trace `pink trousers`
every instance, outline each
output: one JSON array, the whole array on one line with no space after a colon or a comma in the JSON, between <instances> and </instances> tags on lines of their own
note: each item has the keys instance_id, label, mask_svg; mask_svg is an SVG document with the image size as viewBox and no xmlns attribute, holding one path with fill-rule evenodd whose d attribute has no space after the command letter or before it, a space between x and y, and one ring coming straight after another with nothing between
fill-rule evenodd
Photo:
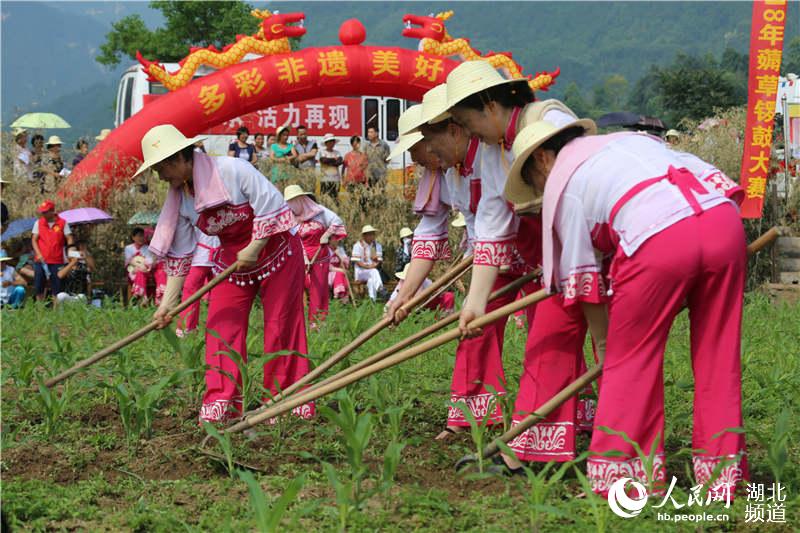
<instances>
[{"instance_id":1,"label":"pink trousers","mask_svg":"<svg viewBox=\"0 0 800 533\"><path fill-rule=\"evenodd\" d=\"M505 395L505 379L502 360L502 352L505 329L508 317L504 317L484 328L481 336L463 340L458 344L451 388L451 402L463 402L477 421L481 421L487 414L495 395ZM469 427L469 423L460 408L451 405L448 414L447 426ZM510 293L489 303L486 309L487 313L512 302L516 299L516 293ZM492 290L497 290L516 279L514 275L500 274ZM493 411L487 419L487 424L502 422L502 413L499 405L495 404ZM535 308L529 306L526 310L530 322ZM524 287L525 292L539 288L532 283Z\"/></svg>"},{"instance_id":2,"label":"pink trousers","mask_svg":"<svg viewBox=\"0 0 800 533\"><path fill-rule=\"evenodd\" d=\"M611 269L613 295L609 308L609 326L606 355L590 457L587 463L588 477L595 492L606 495L612 483L621 477L653 480L658 491L667 480L664 465L664 394L663 365L665 346L673 320L687 301L689 313L692 368L694 373L693 467L697 483L709 483L713 469L722 461L732 461L711 484L711 493L721 497L748 476L743 435L725 430L742 427L740 350L742 309L746 269L745 237L740 217L733 206L724 204L678 222L649 239L630 258L618 251ZM655 440L659 439L653 472L647 472L631 446L622 439L600 430L601 426L624 432L647 453ZM613 450L622 452L626 457L600 456Z\"/></svg>"},{"instance_id":3,"label":"pink trousers","mask_svg":"<svg viewBox=\"0 0 800 533\"><path fill-rule=\"evenodd\" d=\"M587 326L580 306L563 307L561 300L555 296L538 303L529 331L522 376L514 410L513 422L517 423L538 408L583 373L586 368L583 351L583 347ZM575 458L575 436L583 421L592 416L593 402L574 397L563 404L544 420L528 429L512 441L509 446L521 461L567 461Z\"/></svg>"},{"instance_id":4,"label":"pink trousers","mask_svg":"<svg viewBox=\"0 0 800 533\"><path fill-rule=\"evenodd\" d=\"M289 386L308 372L307 345L303 306L304 261L300 238L290 237L288 246L291 251L282 267L258 284L240 286L235 283L225 282L212 289L208 313L206 341L206 391L200 413L200 420L218 422L239 415L242 406L240 370L234 360L228 354L232 349L246 361L248 320L253 301L257 295L262 299L264 318L264 351L266 355L288 350L295 353L275 357L264 365L264 387L273 394ZM314 404L307 404L294 409L293 413L304 418L314 416Z\"/></svg>"},{"instance_id":5,"label":"pink trousers","mask_svg":"<svg viewBox=\"0 0 800 533\"><path fill-rule=\"evenodd\" d=\"M309 322L313 323L319 321L324 321L328 313L330 297L329 290L329 281L328 277L330 266L328 261L318 261L313 264L306 279L308 294L308 314Z\"/></svg>"},{"instance_id":6,"label":"pink trousers","mask_svg":"<svg viewBox=\"0 0 800 533\"><path fill-rule=\"evenodd\" d=\"M165 266L163 261L158 261L153 268L153 277L156 285L154 302L157 307L160 304L166 288L167 276L164 266Z\"/></svg>"},{"instance_id":7,"label":"pink trousers","mask_svg":"<svg viewBox=\"0 0 800 533\"><path fill-rule=\"evenodd\" d=\"M182 295L183 302L204 286L207 282L213 278L212 269L210 266L192 266L184 283ZM186 333L195 330L198 325L201 301L199 300L180 314L177 327L182 333Z\"/></svg>"},{"instance_id":8,"label":"pink trousers","mask_svg":"<svg viewBox=\"0 0 800 533\"><path fill-rule=\"evenodd\" d=\"M132 273L128 273L128 281L131 286L131 295L141 298L147 296L147 288L148 278L153 274L148 271L135 271Z\"/></svg>"},{"instance_id":9,"label":"pink trousers","mask_svg":"<svg viewBox=\"0 0 800 533\"><path fill-rule=\"evenodd\" d=\"M333 296L336 298L345 299L349 298L348 287L349 282L345 273L333 271L329 273L329 285L332 286Z\"/></svg>"}]
</instances>

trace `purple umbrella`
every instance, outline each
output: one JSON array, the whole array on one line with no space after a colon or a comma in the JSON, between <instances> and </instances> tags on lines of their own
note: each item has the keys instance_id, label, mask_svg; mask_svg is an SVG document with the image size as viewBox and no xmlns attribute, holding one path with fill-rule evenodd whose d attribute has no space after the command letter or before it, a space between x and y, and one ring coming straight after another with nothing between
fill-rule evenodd
<instances>
[{"instance_id":1,"label":"purple umbrella","mask_svg":"<svg viewBox=\"0 0 800 533\"><path fill-rule=\"evenodd\" d=\"M97 208L89 207L84 208L78 208L65 211L59 212L59 216L71 225L90 224L95 224L109 222L114 218L107 213Z\"/></svg>"}]
</instances>

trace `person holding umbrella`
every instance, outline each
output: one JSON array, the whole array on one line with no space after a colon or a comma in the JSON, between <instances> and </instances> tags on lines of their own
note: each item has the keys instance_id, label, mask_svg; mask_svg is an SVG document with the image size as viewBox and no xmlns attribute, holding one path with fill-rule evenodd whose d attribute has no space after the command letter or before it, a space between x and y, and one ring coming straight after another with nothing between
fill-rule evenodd
<instances>
[{"instance_id":1,"label":"person holding umbrella","mask_svg":"<svg viewBox=\"0 0 800 533\"><path fill-rule=\"evenodd\" d=\"M72 232L68 223L56 213L54 201L46 200L39 205L37 210L42 216L33 224L31 241L35 254L35 274L34 283L36 296L39 301L44 299L47 281L49 280L52 295L54 296L61 292L61 285L58 273L65 263L64 249L66 245L73 244Z\"/></svg>"},{"instance_id":2,"label":"person holding umbrella","mask_svg":"<svg viewBox=\"0 0 800 533\"><path fill-rule=\"evenodd\" d=\"M13 131L15 141L14 148L15 155L14 160L14 175L18 178L24 178L28 180L32 179L31 172L31 162L32 154L27 148L28 134L27 130L23 128L15 128Z\"/></svg>"},{"instance_id":3,"label":"person holding umbrella","mask_svg":"<svg viewBox=\"0 0 800 533\"><path fill-rule=\"evenodd\" d=\"M178 304L197 244L195 228L220 239L220 247L213 257L215 276L236 263L238 271L211 290L206 329L206 389L199 415L199 421L220 423L242 413L241 375L238 365L228 354L234 349L245 360L248 354L247 337L249 315L254 300L258 295L263 303L264 353L289 352L272 359L264 365L264 387L272 394L285 389L308 372L307 345L303 306L304 267L302 246L294 216L278 190L250 163L240 158L211 156L195 151L194 144L201 138L187 138L173 125L165 124L152 127L141 140L144 161L135 175L152 168L170 187L149 249L155 256L165 258L168 277L164 297L153 318L166 328L173 319L169 312ZM296 407L294 413L304 419L314 415L313 402Z\"/></svg>"},{"instance_id":4,"label":"person holding umbrella","mask_svg":"<svg viewBox=\"0 0 800 533\"><path fill-rule=\"evenodd\" d=\"M302 240L306 265L306 287L308 291L308 313L309 321L313 327L327 316L329 305L329 283L328 274L330 269L331 251L329 244L331 239L340 240L346 238L347 234L343 221L336 213L316 202L314 194L304 191L299 185L290 185L285 188L284 198L291 209L296 221L299 225L299 235Z\"/></svg>"}]
</instances>

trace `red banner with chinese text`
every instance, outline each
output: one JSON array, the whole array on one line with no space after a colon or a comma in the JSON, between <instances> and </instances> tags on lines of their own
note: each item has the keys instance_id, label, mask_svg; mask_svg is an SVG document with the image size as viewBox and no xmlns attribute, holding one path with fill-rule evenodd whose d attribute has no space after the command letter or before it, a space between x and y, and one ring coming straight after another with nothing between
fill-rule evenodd
<instances>
[{"instance_id":1,"label":"red banner with chinese text","mask_svg":"<svg viewBox=\"0 0 800 533\"><path fill-rule=\"evenodd\" d=\"M329 133L339 137L346 137L363 134L361 120L361 97L327 97L274 106L225 121L211 128L207 133L214 134L234 134L239 127L246 126L251 133L274 133L280 125L289 124L293 130L299 125L305 125L309 136L322 136Z\"/></svg>"},{"instance_id":2,"label":"red banner with chinese text","mask_svg":"<svg viewBox=\"0 0 800 533\"><path fill-rule=\"evenodd\" d=\"M776 97L780 71L787 6L787 0L756 0L753 4L749 62L748 101L744 148L741 173L741 185L746 193L741 208L741 217L746 218L760 218L762 214L771 152Z\"/></svg>"}]
</instances>

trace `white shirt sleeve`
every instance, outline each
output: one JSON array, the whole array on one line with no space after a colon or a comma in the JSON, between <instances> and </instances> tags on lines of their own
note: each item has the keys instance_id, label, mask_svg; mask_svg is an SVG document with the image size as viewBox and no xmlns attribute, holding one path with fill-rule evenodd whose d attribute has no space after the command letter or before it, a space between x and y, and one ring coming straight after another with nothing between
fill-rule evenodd
<instances>
[{"instance_id":1,"label":"white shirt sleeve","mask_svg":"<svg viewBox=\"0 0 800 533\"><path fill-rule=\"evenodd\" d=\"M165 258L165 271L168 276L181 277L186 276L191 268L191 264L197 242L195 232L195 228L191 217L195 217L194 204L193 199L187 197L182 195L180 212L178 218L172 242Z\"/></svg>"},{"instance_id":2,"label":"white shirt sleeve","mask_svg":"<svg viewBox=\"0 0 800 533\"><path fill-rule=\"evenodd\" d=\"M508 155L498 147L489 147L481 145L481 157L480 162L481 196L476 212L475 221L474 260L476 265L502 266L511 264L515 259L517 253L514 243L517 233L519 221L502 195L506 179L506 169L512 164L507 161Z\"/></svg>"},{"instance_id":3,"label":"white shirt sleeve","mask_svg":"<svg viewBox=\"0 0 800 533\"><path fill-rule=\"evenodd\" d=\"M581 199L575 195L563 194L559 203L555 221L555 230L561 245L561 254L559 260L559 275L558 286L563 294L565 304L568 305L582 301L590 303L605 303L606 299L605 289L601 273L602 267L595 253L588 224Z\"/></svg>"},{"instance_id":4,"label":"white shirt sleeve","mask_svg":"<svg viewBox=\"0 0 800 533\"><path fill-rule=\"evenodd\" d=\"M34 223L34 224L31 231L33 235L38 235L40 231L39 230L39 220L41 219L37 219Z\"/></svg>"},{"instance_id":5,"label":"white shirt sleeve","mask_svg":"<svg viewBox=\"0 0 800 533\"><path fill-rule=\"evenodd\" d=\"M331 210L323 206L322 205L323 211L321 214L323 225L327 228L326 233L336 238L341 239L345 238L347 235L346 229L343 221L338 215Z\"/></svg>"},{"instance_id":6,"label":"white shirt sleeve","mask_svg":"<svg viewBox=\"0 0 800 533\"><path fill-rule=\"evenodd\" d=\"M63 230L64 235L67 236L72 234L71 228L67 222L65 222Z\"/></svg>"},{"instance_id":7,"label":"white shirt sleeve","mask_svg":"<svg viewBox=\"0 0 800 533\"><path fill-rule=\"evenodd\" d=\"M363 257L363 248L360 241L354 244L352 249L351 260L355 262L359 261L364 262Z\"/></svg>"}]
</instances>

